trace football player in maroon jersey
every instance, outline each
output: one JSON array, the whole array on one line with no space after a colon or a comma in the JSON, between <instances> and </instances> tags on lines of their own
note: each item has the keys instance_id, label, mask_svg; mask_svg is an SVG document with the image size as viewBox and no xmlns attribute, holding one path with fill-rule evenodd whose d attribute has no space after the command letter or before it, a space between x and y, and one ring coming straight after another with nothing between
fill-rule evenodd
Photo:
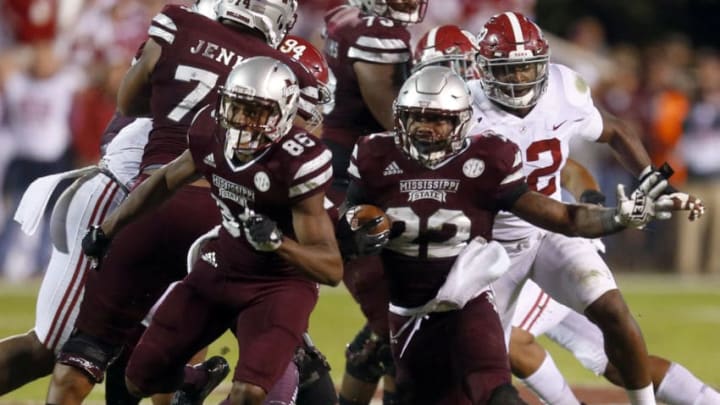
<instances>
[{"instance_id":1,"label":"football player in maroon jersey","mask_svg":"<svg viewBox=\"0 0 720 405\"><path fill-rule=\"evenodd\" d=\"M141 165L140 182L187 149L187 128L198 110L217 96L213 89L225 80L232 67L247 57L267 55L282 61L292 68L299 81L299 113L304 119L311 116L317 96L316 80L306 69L275 48L295 21L296 0L271 0L262 2L265 13L257 13L258 5L255 0L243 1L222 0L216 3L216 22L188 8L172 5L167 6L154 19L148 31L149 38L138 60L125 76L118 97L118 108L126 115L153 117L153 126ZM112 251L103 259L98 272L90 272L74 334L62 348L58 357L48 393L48 403L79 403L103 377L105 368L126 342L131 330L139 323L170 282L181 279L186 275L186 254L191 243L217 223L215 204L208 192L209 184L203 178L183 187L152 216L145 216L115 236Z\"/></svg>"},{"instance_id":2,"label":"football player in maroon jersey","mask_svg":"<svg viewBox=\"0 0 720 405\"><path fill-rule=\"evenodd\" d=\"M504 248L496 242L490 242L494 217L499 210L509 211L534 224L568 235L594 237L619 231L627 227L640 227L655 218L667 218L675 205L669 197L658 197L668 184L661 176L654 174L627 198L620 187L619 204L613 209L587 205L567 205L529 190L522 171L522 163L517 146L502 136L489 132L467 137L472 113L470 91L461 77L444 67L431 66L413 74L403 86L395 103L396 130L361 138L355 148L348 171L353 178L347 193L347 206L367 203L382 207L393 222L393 235L381 255L390 291L390 327L392 352L397 368L397 387L401 404L503 404L522 403L512 386L502 327L493 306L493 295L487 284L507 270L509 263ZM471 289L448 295L446 279L456 278ZM452 306L441 305L449 300Z\"/></svg>"},{"instance_id":3,"label":"football player in maroon jersey","mask_svg":"<svg viewBox=\"0 0 720 405\"><path fill-rule=\"evenodd\" d=\"M555 403L562 397L562 403L573 404L579 403L550 356L534 338L539 330L513 324L509 350L512 372L545 402ZM448 66L467 80L479 79L475 58L478 50L477 39L456 26L444 25L432 29L422 36L415 49L413 72L432 65ZM602 333L583 314L573 313L562 320L561 324L549 330L549 337L574 354L588 370L601 373L610 381L619 386L624 386L617 370L604 355ZM651 376L658 400L673 405L689 404L701 396L707 399L718 396L717 392L693 375L682 365L651 354L650 359ZM573 195L579 203L604 204L606 198L599 190L598 185L590 172L577 162L569 158L562 170L561 185ZM557 302L535 307L544 314L556 311ZM540 329L547 330L551 327L544 325ZM539 316L536 312L532 320L537 320ZM526 315L516 313L515 318ZM559 331L566 333L558 338Z\"/></svg>"},{"instance_id":4,"label":"football player in maroon jersey","mask_svg":"<svg viewBox=\"0 0 720 405\"><path fill-rule=\"evenodd\" d=\"M233 321L241 356L236 366L230 403L259 405L289 363L307 328L310 313L317 299L317 283L337 285L342 278L342 264L331 221L325 209L325 189L329 187L332 175L331 154L318 139L292 125L300 94L298 82L290 67L270 57L252 57L235 66L220 92L220 100L200 110L189 131L189 150L144 181L97 231L85 253L100 256L112 237L141 214L161 204L180 188L202 176L210 183L210 191L218 206L223 225L211 229L198 251L192 272L173 289L161 305L130 359L127 371L128 388L138 396L171 391L179 387L185 362L197 351L220 336Z\"/></svg>"},{"instance_id":5,"label":"football player in maroon jersey","mask_svg":"<svg viewBox=\"0 0 720 405\"><path fill-rule=\"evenodd\" d=\"M343 5L330 10L325 17L325 38L324 53L337 81L334 98L338 101L325 117L322 138L333 154L334 182L328 196L337 204L342 201L349 179L346 172L353 144L360 137L369 133L393 129L392 104L411 64L410 34L406 26L423 20L428 0L351 0L349 5ZM367 404L371 400L381 375L392 374L387 339L387 321L384 314L387 294L376 257L369 256L346 263L344 281L369 322L348 346L346 368L340 391L340 405ZM392 383L386 378L384 396L386 405L392 405Z\"/></svg>"}]
</instances>

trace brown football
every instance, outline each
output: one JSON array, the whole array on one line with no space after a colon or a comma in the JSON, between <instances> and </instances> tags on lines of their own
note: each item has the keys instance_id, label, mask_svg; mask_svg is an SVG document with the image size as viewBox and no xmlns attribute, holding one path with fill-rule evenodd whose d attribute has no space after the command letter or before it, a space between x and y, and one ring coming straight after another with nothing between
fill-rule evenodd
<instances>
[{"instance_id":1,"label":"brown football","mask_svg":"<svg viewBox=\"0 0 720 405\"><path fill-rule=\"evenodd\" d=\"M381 222L368 230L367 235L374 236L389 231L391 226L391 222L388 216L384 212L383 210L376 206L368 204L361 204L351 207L346 213L346 219L352 230L354 231L358 230L361 226L379 216L383 218Z\"/></svg>"}]
</instances>

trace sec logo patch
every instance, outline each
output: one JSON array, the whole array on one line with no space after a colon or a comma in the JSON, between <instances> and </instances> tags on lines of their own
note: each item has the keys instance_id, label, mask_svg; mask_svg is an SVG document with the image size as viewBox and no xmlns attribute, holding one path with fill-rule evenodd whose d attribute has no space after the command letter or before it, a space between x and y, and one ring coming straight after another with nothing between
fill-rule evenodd
<instances>
[{"instance_id":1,"label":"sec logo patch","mask_svg":"<svg viewBox=\"0 0 720 405\"><path fill-rule=\"evenodd\" d=\"M262 192L268 191L270 187L270 181L269 177L266 173L261 171L261 172L256 173L254 177L254 184L257 189Z\"/></svg>"},{"instance_id":2,"label":"sec logo patch","mask_svg":"<svg viewBox=\"0 0 720 405\"><path fill-rule=\"evenodd\" d=\"M466 161L463 166L463 172L466 177L471 178L477 178L483 173L485 168L485 164L483 160L473 158Z\"/></svg>"}]
</instances>

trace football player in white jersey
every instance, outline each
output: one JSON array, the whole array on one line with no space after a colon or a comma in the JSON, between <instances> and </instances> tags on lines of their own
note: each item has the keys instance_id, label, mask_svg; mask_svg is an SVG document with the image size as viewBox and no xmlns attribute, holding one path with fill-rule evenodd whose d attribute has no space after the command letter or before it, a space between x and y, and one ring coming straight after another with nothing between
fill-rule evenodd
<instances>
[{"instance_id":1,"label":"football player in white jersey","mask_svg":"<svg viewBox=\"0 0 720 405\"><path fill-rule=\"evenodd\" d=\"M560 172L567 159L570 138L577 134L589 140L609 144L626 168L641 179L657 170L651 166L649 157L637 136L622 122L598 110L593 104L589 89L581 77L565 66L549 63L549 47L539 28L520 13L508 12L491 17L478 36L478 64L482 78L469 84L473 92L477 132L490 128L509 137L518 144L523 155L523 169L531 188L555 199L561 199ZM641 332L629 311L609 269L589 240L568 237L543 231L507 213L499 213L492 237L504 244L511 258L511 270L495 284L498 309L508 334L518 295L525 281L531 278L554 298L590 318L602 331L607 356L616 367L632 404L655 404L647 350ZM696 205L694 198L678 192L682 204ZM690 212L692 220L701 213L700 208Z\"/></svg>"},{"instance_id":2,"label":"football player in white jersey","mask_svg":"<svg viewBox=\"0 0 720 405\"><path fill-rule=\"evenodd\" d=\"M63 180L76 179L58 199L53 208L51 220L52 251L37 298L35 326L29 332L0 340L0 396L51 373L57 352L67 340L73 330L82 299L85 282L85 273L91 264L82 253L80 243L89 226L99 223L122 202L139 170L139 166L152 124L149 118L126 118L116 115L102 134L102 157L98 165L42 177L35 180L24 193L14 218L21 225L24 232L30 234L35 232L55 187ZM209 0L197 0L195 7L198 12L210 18L214 17Z\"/></svg>"},{"instance_id":3,"label":"football player in white jersey","mask_svg":"<svg viewBox=\"0 0 720 405\"><path fill-rule=\"evenodd\" d=\"M550 356L534 338L544 334L572 353L586 368L620 386L623 384L615 368L609 362L604 352L602 332L584 316L550 298L533 280L528 280L517 298L517 306L512 323L512 332L509 345L510 357L513 373L527 385L546 403L557 404L580 404ZM476 39L459 27L452 25L443 25L431 29L419 40L414 53L415 63L413 71L419 70L426 66L437 65L448 66L468 80L479 79L479 74L475 58L478 49ZM691 373L683 366L660 357L650 355L651 373L658 400L673 405L705 404L720 403L718 393ZM601 204L606 201L591 173L577 162L569 158L561 170L561 185L582 203ZM597 249L604 252L604 245L595 239Z\"/></svg>"},{"instance_id":4,"label":"football player in white jersey","mask_svg":"<svg viewBox=\"0 0 720 405\"><path fill-rule=\"evenodd\" d=\"M37 299L35 324L33 329L25 334L9 337L0 341L0 396L27 383L50 374L54 363L55 354L72 332L84 289L85 273L91 264L82 253L80 243L88 227L100 221L124 199L132 179L137 175L141 156L152 124L149 119L131 119L115 118L105 133L117 133L107 146L106 152L98 165L39 178L28 187L15 214L15 220L21 224L24 232L31 234L35 232L51 195L61 180L77 178L73 184L65 190L54 205L51 223L51 231L53 243L51 257Z\"/></svg>"},{"instance_id":5,"label":"football player in white jersey","mask_svg":"<svg viewBox=\"0 0 720 405\"><path fill-rule=\"evenodd\" d=\"M573 395L549 354L535 341L534 337L544 334L574 354L585 367L599 375L603 375L616 385L622 386L622 381L604 352L602 334L598 328L585 317L552 299L532 281L528 280L520 293L512 323L513 328L509 346L513 372L541 398L548 403L579 404L579 400ZM414 55L415 61L414 71L433 65L449 66L468 80L479 79L479 73L474 59L478 49L476 39L455 25L444 25L429 30L419 41ZM672 405L708 404L720 401L717 392L696 377L681 365L659 357L650 355L652 381L655 385L657 399ZM568 159L561 170L561 185L580 202L598 204L604 203L605 199L591 173L572 159Z\"/></svg>"},{"instance_id":6,"label":"football player in white jersey","mask_svg":"<svg viewBox=\"0 0 720 405\"><path fill-rule=\"evenodd\" d=\"M603 349L604 341L601 331L586 317L552 299L535 284L532 280L528 280L522 289L513 321L513 328L509 346L511 365L514 374L544 401L553 404L565 404L580 405L579 401L569 389L567 383L556 367L550 355L535 341L536 337L544 334L556 343L573 354L585 368L598 375L602 375L615 385L624 386L618 371L610 362ZM657 400L670 405L710 405L720 403L720 393L701 380L681 364L650 354L650 370Z\"/></svg>"}]
</instances>

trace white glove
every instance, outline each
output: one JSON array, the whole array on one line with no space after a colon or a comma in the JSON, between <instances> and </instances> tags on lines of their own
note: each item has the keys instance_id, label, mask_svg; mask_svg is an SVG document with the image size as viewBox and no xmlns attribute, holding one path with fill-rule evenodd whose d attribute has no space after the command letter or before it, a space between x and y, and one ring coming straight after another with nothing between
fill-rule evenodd
<instances>
[{"instance_id":1,"label":"white glove","mask_svg":"<svg viewBox=\"0 0 720 405\"><path fill-rule=\"evenodd\" d=\"M656 204L656 208L666 209L669 211L679 211L677 210L689 211L688 218L690 221L694 221L702 216L705 210L703 203L699 198L689 194L681 192L674 192L674 193L663 195L658 198Z\"/></svg>"},{"instance_id":2,"label":"white glove","mask_svg":"<svg viewBox=\"0 0 720 405\"><path fill-rule=\"evenodd\" d=\"M617 196L618 202L615 215L615 221L624 226L641 229L648 223L654 219L666 220L671 217L672 206L666 202L660 205L656 205L656 201L667 186L667 180L659 173L653 173L647 177L632 193L628 199L625 193L624 186L620 183L617 188Z\"/></svg>"}]
</instances>

